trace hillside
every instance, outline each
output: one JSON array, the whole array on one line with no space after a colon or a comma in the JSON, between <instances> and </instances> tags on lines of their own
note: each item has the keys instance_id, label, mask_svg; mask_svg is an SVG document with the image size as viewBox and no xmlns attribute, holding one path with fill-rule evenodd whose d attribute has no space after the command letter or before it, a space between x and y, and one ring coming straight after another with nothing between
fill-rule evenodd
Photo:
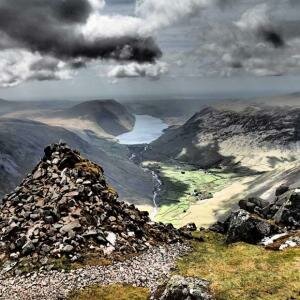
<instances>
[{"instance_id":1,"label":"hillside","mask_svg":"<svg viewBox=\"0 0 300 300\"><path fill-rule=\"evenodd\" d=\"M22 120L27 119L36 121L47 124L51 126L59 126L78 134L89 141L88 133L92 132L98 137L103 137L109 139L114 139L115 136L131 131L135 123L135 117L128 111L126 107L114 100L95 100L78 103L79 102L63 101L59 102L55 101L17 102L6 101L7 105L0 105L0 114L7 118L21 119Z\"/></svg>"},{"instance_id":2,"label":"hillside","mask_svg":"<svg viewBox=\"0 0 300 300\"><path fill-rule=\"evenodd\" d=\"M64 110L60 112L56 112L55 115L56 117L60 117L64 119L77 119L81 121L88 121L93 122L108 134L111 135L116 136L129 131L133 128L135 121L134 116L121 104L114 100L95 100L81 103L70 108Z\"/></svg>"},{"instance_id":3,"label":"hillside","mask_svg":"<svg viewBox=\"0 0 300 300\"><path fill-rule=\"evenodd\" d=\"M197 113L183 125L170 127L160 138L149 145L146 150L138 153L140 160L157 174L162 182L159 200L157 201L159 208L155 219L165 222L171 222L177 226L181 226L190 221L194 222L199 226L207 227L227 215L228 211L237 205L238 201L248 196L258 196L268 200L276 188L282 184L295 185L300 181L299 154L299 125L300 109L289 106L270 106L259 104L239 102L234 105L215 105L204 109Z\"/></svg>"},{"instance_id":4,"label":"hillside","mask_svg":"<svg viewBox=\"0 0 300 300\"><path fill-rule=\"evenodd\" d=\"M182 126L171 128L161 137L150 145L149 150L145 153L145 157L149 158L159 156L163 159L167 159L170 157L177 160L194 164L202 168L207 168L221 163L226 164L239 162L243 166L255 169L266 169L273 168L276 163L283 159L292 160L297 150L297 143L300 139L300 110L295 108L261 107L249 106L241 111L237 111L218 109L211 107L206 108L197 113Z\"/></svg>"},{"instance_id":5,"label":"hillside","mask_svg":"<svg viewBox=\"0 0 300 300\"><path fill-rule=\"evenodd\" d=\"M1 155L0 166L0 194L6 193L16 186L27 172L37 163L40 158L43 149L46 145L56 141L62 140L82 151L88 157L101 164L106 170L106 175L110 183L114 185L119 191L121 199L131 201L135 203L143 204L147 203L151 204L152 194L152 177L128 160L128 150L118 144L104 140L98 139L98 145L90 144L75 134L67 130L60 127L49 126L35 121L12 119L6 119L2 118L0 121L0 151Z\"/></svg>"}]
</instances>

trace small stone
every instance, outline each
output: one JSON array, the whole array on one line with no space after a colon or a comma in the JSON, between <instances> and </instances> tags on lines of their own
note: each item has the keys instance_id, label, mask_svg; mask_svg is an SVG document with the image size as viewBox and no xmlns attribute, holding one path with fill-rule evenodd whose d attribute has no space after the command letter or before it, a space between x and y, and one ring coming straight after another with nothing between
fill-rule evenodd
<instances>
[{"instance_id":1,"label":"small stone","mask_svg":"<svg viewBox=\"0 0 300 300\"><path fill-rule=\"evenodd\" d=\"M63 247L62 251L66 253L71 253L73 251L74 247L71 245L67 245Z\"/></svg>"},{"instance_id":2,"label":"small stone","mask_svg":"<svg viewBox=\"0 0 300 300\"><path fill-rule=\"evenodd\" d=\"M34 244L30 241L28 241L22 248L22 254L25 255L31 254L35 249L35 248Z\"/></svg>"},{"instance_id":3,"label":"small stone","mask_svg":"<svg viewBox=\"0 0 300 300\"><path fill-rule=\"evenodd\" d=\"M11 253L10 256L10 258L14 260L19 258L19 253Z\"/></svg>"},{"instance_id":4,"label":"small stone","mask_svg":"<svg viewBox=\"0 0 300 300\"><path fill-rule=\"evenodd\" d=\"M73 191L68 193L67 194L66 192L65 197L70 197L71 198L76 197L80 194L79 193L78 191Z\"/></svg>"},{"instance_id":5,"label":"small stone","mask_svg":"<svg viewBox=\"0 0 300 300\"><path fill-rule=\"evenodd\" d=\"M30 214L30 219L34 221L39 219L40 215L39 217L39 214Z\"/></svg>"},{"instance_id":6,"label":"small stone","mask_svg":"<svg viewBox=\"0 0 300 300\"><path fill-rule=\"evenodd\" d=\"M52 224L54 221L53 217L51 216L47 216L44 218L46 223Z\"/></svg>"},{"instance_id":7,"label":"small stone","mask_svg":"<svg viewBox=\"0 0 300 300\"><path fill-rule=\"evenodd\" d=\"M59 158L56 158L52 160L52 164L57 165L59 162Z\"/></svg>"},{"instance_id":8,"label":"small stone","mask_svg":"<svg viewBox=\"0 0 300 300\"><path fill-rule=\"evenodd\" d=\"M108 232L106 238L107 241L113 246L115 246L117 238L116 234L112 232Z\"/></svg>"},{"instance_id":9,"label":"small stone","mask_svg":"<svg viewBox=\"0 0 300 300\"><path fill-rule=\"evenodd\" d=\"M115 222L117 220L116 217L112 216L110 216L109 219L110 222Z\"/></svg>"}]
</instances>

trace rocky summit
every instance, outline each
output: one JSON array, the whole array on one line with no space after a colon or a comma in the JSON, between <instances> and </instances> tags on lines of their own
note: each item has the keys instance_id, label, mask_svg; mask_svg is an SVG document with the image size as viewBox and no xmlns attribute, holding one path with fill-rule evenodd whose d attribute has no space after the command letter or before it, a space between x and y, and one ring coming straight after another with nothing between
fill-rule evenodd
<instances>
[{"instance_id":1,"label":"rocky summit","mask_svg":"<svg viewBox=\"0 0 300 300\"><path fill-rule=\"evenodd\" d=\"M148 249L152 244L181 242L184 238L184 232L177 230L171 225L164 225L151 222L147 212L141 212L133 206L117 200L118 194L106 183L102 168L94 163L82 157L79 152L70 149L65 143L48 146L44 151L44 156L35 168L13 192L4 197L0 206L0 242L1 252L6 254L3 259L16 264L29 259L38 262L54 258L66 257L73 261L79 260L86 253L90 251L95 252L100 256L115 255L126 255L139 252Z\"/></svg>"}]
</instances>

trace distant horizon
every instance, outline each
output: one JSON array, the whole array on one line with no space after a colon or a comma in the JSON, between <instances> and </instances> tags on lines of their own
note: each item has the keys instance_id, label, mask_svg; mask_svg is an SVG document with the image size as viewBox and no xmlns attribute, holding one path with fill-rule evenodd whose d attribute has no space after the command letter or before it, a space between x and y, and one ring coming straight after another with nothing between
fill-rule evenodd
<instances>
[{"instance_id":1,"label":"distant horizon","mask_svg":"<svg viewBox=\"0 0 300 300\"><path fill-rule=\"evenodd\" d=\"M0 99L11 101L80 101L112 99L122 101L135 101L139 100L143 101L150 100L177 100L181 99L186 100L190 99L195 100L201 100L244 99L249 99L263 97L287 95L296 93L300 93L300 86L299 88L300 77L296 76L277 77L249 77L236 78L232 77L228 78L205 78L181 80L177 79L178 84L174 84L175 79L170 81L165 79L158 82L147 82L147 88L139 85L139 79L130 82L131 88L125 90L126 82L120 83L125 89L123 93L119 89L113 89L114 86L110 84L100 92L96 82L91 81L89 86L82 87L82 83L75 84L74 80L70 81L32 82L28 82L13 88L0 89ZM64 86L68 86L72 92L64 95ZM198 86L195 85L198 80Z\"/></svg>"}]
</instances>

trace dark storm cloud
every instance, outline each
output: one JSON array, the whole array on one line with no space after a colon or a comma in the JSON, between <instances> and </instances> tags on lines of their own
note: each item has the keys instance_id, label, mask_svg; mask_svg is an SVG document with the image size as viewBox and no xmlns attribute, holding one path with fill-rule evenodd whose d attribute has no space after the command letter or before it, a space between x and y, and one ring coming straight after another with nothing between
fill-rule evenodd
<instances>
[{"instance_id":1,"label":"dark storm cloud","mask_svg":"<svg viewBox=\"0 0 300 300\"><path fill-rule=\"evenodd\" d=\"M274 29L268 29L262 28L259 33L265 41L269 43L274 47L276 48L280 48L285 46L285 42L281 34Z\"/></svg>"},{"instance_id":2,"label":"dark storm cloud","mask_svg":"<svg viewBox=\"0 0 300 300\"><path fill-rule=\"evenodd\" d=\"M103 58L113 58L117 60L132 60L140 62L151 62L161 55L161 51L151 37L144 38L131 36L100 38L89 39L77 30L77 25L84 23L92 12L91 4L86 0L3 0L0 3L0 32L8 37L6 47L8 49L10 43L16 44L33 52L37 51L42 54L51 55L57 58L65 60L70 60L80 58L86 59Z\"/></svg>"},{"instance_id":3,"label":"dark storm cloud","mask_svg":"<svg viewBox=\"0 0 300 300\"><path fill-rule=\"evenodd\" d=\"M289 2L292 6L297 7L297 6L300 7L300 1L298 0L289 0Z\"/></svg>"}]
</instances>

